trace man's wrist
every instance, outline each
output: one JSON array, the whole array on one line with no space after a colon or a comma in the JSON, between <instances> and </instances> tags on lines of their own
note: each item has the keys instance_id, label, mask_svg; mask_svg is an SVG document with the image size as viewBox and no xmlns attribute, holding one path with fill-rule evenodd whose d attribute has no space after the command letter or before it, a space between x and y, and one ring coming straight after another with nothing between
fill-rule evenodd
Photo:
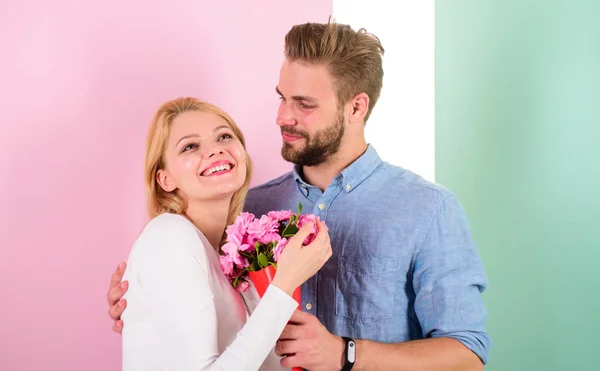
<instances>
[{"instance_id":1,"label":"man's wrist","mask_svg":"<svg viewBox=\"0 0 600 371\"><path fill-rule=\"evenodd\" d=\"M337 370L342 370L343 367L345 362L345 342L342 337L338 336L335 336L336 340L337 346L336 348L338 352L341 352L339 357L337 358L338 362L335 366Z\"/></svg>"},{"instance_id":2,"label":"man's wrist","mask_svg":"<svg viewBox=\"0 0 600 371\"><path fill-rule=\"evenodd\" d=\"M356 343L354 339L347 337L342 337L345 346L344 353L344 362L342 367L342 371L349 371L353 369L356 359Z\"/></svg>"},{"instance_id":3,"label":"man's wrist","mask_svg":"<svg viewBox=\"0 0 600 371\"><path fill-rule=\"evenodd\" d=\"M361 371L369 368L364 366L365 362L364 361L365 347L369 347L368 346L369 341L365 340L358 340L354 339L355 345L355 358L354 365L352 369L352 371Z\"/></svg>"}]
</instances>

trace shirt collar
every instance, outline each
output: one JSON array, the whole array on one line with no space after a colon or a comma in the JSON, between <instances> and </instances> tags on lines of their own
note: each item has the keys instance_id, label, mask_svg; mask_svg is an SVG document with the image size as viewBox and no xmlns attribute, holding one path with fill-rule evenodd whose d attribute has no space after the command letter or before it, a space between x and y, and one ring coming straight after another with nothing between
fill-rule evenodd
<instances>
[{"instance_id":1,"label":"shirt collar","mask_svg":"<svg viewBox=\"0 0 600 371\"><path fill-rule=\"evenodd\" d=\"M366 151L357 159L342 171L334 180L332 184L337 181L341 183L345 191L349 192L353 190L373 173L378 166L383 162L373 146L369 144ZM298 166L294 166L292 173L296 182L304 189L311 188L312 186L304 181L300 175L302 169Z\"/></svg>"}]
</instances>

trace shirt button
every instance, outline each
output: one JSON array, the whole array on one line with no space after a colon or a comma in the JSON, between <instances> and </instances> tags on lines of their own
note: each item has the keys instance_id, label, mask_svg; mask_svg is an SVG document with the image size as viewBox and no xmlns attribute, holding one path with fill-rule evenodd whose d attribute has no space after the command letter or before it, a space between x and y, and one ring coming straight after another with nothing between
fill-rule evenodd
<instances>
[{"instance_id":1,"label":"shirt button","mask_svg":"<svg viewBox=\"0 0 600 371\"><path fill-rule=\"evenodd\" d=\"M324 203L320 203L318 206L318 207L320 210L324 210L326 206Z\"/></svg>"},{"instance_id":2,"label":"shirt button","mask_svg":"<svg viewBox=\"0 0 600 371\"><path fill-rule=\"evenodd\" d=\"M345 186L346 190L350 190L351 189L351 185L349 184L348 184Z\"/></svg>"},{"instance_id":3,"label":"shirt button","mask_svg":"<svg viewBox=\"0 0 600 371\"><path fill-rule=\"evenodd\" d=\"M307 310L311 310L312 309L312 305L311 303L307 303L305 306L305 307Z\"/></svg>"},{"instance_id":4,"label":"shirt button","mask_svg":"<svg viewBox=\"0 0 600 371\"><path fill-rule=\"evenodd\" d=\"M301 187L305 189L307 188L305 184L301 184Z\"/></svg>"}]
</instances>

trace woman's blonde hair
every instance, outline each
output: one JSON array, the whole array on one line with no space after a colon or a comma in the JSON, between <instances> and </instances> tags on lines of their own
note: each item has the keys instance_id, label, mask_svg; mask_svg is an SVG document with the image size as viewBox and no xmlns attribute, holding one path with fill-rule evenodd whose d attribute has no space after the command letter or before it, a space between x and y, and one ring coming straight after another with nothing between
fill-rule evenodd
<instances>
[{"instance_id":1,"label":"woman's blonde hair","mask_svg":"<svg viewBox=\"0 0 600 371\"><path fill-rule=\"evenodd\" d=\"M172 123L177 116L183 113L193 111L211 113L222 117L229 125L235 136L241 143L245 151L246 148L245 139L240 129L228 114L216 106L191 97L182 97L164 103L155 114L150 127L147 138L145 157L145 181L148 212L151 218L166 213L184 214L187 207L185 200L175 192L165 192L158 182L157 177L158 171L164 169L165 163L164 157ZM234 193L230 203L227 224L232 224L237 216L242 211L245 197L249 189L252 170L252 164L247 152L245 152L246 166L246 176L242 187Z\"/></svg>"}]
</instances>

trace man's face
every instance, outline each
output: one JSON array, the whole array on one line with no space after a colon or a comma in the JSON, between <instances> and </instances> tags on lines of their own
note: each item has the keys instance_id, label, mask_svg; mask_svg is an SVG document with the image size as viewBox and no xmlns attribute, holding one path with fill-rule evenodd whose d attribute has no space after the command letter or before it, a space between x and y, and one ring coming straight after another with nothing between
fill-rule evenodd
<instances>
[{"instance_id":1,"label":"man's face","mask_svg":"<svg viewBox=\"0 0 600 371\"><path fill-rule=\"evenodd\" d=\"M326 67L322 65L311 65L300 62L291 62L286 59L282 66L277 91L280 96L281 101L276 122L280 127L283 139L282 156L285 160L301 166L315 166L324 163L339 150L344 133L344 117L342 109L338 107L333 81Z\"/></svg>"}]
</instances>

